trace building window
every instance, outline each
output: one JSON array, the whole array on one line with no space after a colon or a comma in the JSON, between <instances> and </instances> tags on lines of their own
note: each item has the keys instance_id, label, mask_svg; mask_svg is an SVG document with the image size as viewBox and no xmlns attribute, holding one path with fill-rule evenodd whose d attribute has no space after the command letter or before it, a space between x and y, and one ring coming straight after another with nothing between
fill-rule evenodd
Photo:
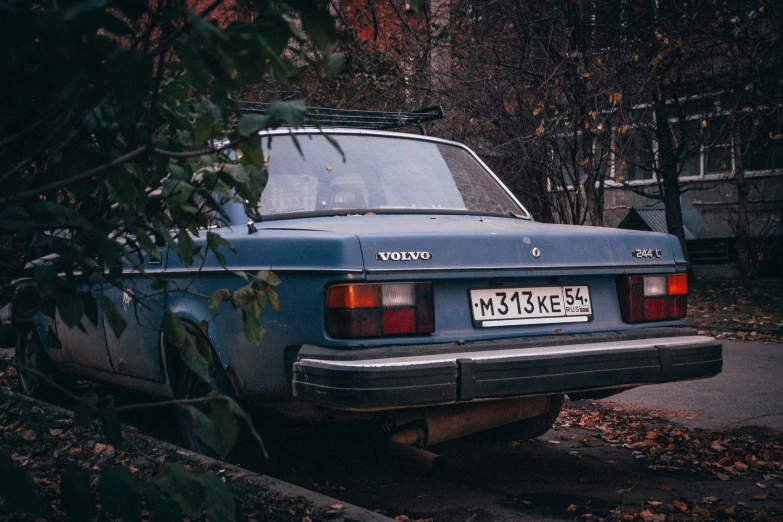
<instances>
[{"instance_id":1,"label":"building window","mask_svg":"<svg viewBox=\"0 0 783 522\"><path fill-rule=\"evenodd\" d=\"M704 130L704 149L705 154L704 175L728 175L734 172L733 136L728 124L726 117L717 117L710 119Z\"/></svg>"},{"instance_id":2,"label":"building window","mask_svg":"<svg viewBox=\"0 0 783 522\"><path fill-rule=\"evenodd\" d=\"M769 116L759 119L750 143L743 147L743 164L746 171L766 171L783 169L783 127L777 113Z\"/></svg>"},{"instance_id":3,"label":"building window","mask_svg":"<svg viewBox=\"0 0 783 522\"><path fill-rule=\"evenodd\" d=\"M653 180L653 174L655 166L655 153L653 140L648 138L640 129L628 127L622 127L614 134L613 143L613 179L618 182L627 182Z\"/></svg>"},{"instance_id":4,"label":"building window","mask_svg":"<svg viewBox=\"0 0 783 522\"><path fill-rule=\"evenodd\" d=\"M686 121L682 125L677 121L672 121L671 126L673 141L673 146L678 148L683 140L685 142L683 147L679 154L678 165L679 178L684 179L701 177L701 169L702 137L701 118L693 118Z\"/></svg>"}]
</instances>

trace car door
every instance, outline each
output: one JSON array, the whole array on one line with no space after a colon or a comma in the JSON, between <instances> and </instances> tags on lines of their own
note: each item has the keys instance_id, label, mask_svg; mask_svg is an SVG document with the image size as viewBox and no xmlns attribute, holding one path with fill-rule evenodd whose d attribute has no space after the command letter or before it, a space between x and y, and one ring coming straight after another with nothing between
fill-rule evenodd
<instances>
[{"instance_id":1,"label":"car door","mask_svg":"<svg viewBox=\"0 0 783 522\"><path fill-rule=\"evenodd\" d=\"M129 267L124 271L123 288L111 287L104 288L105 299L111 301L117 311L127 321L127 326L120 336L116 335L109 322L109 318L105 313L103 318L107 347L117 373L156 382L163 382L165 377L160 347L160 328L164 314L166 302L165 291L152 288L152 283L155 278L161 277L165 267L168 248L163 248L160 261L146 254L143 261L144 273Z\"/></svg>"},{"instance_id":2,"label":"car door","mask_svg":"<svg viewBox=\"0 0 783 522\"><path fill-rule=\"evenodd\" d=\"M110 373L115 372L108 351L104 329L103 308L101 297L103 289L98 286L93 286L88 289L90 293L95 299L95 305L97 309L97 321L94 325L86 315L82 317L81 326L68 327L63 321L58 312L55 319L58 338L62 346L62 361Z\"/></svg>"}]
</instances>

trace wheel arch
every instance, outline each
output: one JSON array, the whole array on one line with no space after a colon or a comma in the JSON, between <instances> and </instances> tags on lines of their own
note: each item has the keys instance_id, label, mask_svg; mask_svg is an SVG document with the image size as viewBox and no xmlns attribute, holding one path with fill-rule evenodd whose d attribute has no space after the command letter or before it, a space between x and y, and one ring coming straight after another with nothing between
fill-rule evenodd
<instances>
[{"instance_id":1,"label":"wheel arch","mask_svg":"<svg viewBox=\"0 0 783 522\"><path fill-rule=\"evenodd\" d=\"M210 320L213 313L205 306L195 303L181 304L169 307L169 311L175 315L184 322L188 323L199 331L203 331L200 326L205 321L208 325L206 336L216 361L226 373L237 396L241 396L243 386L239 378L231 365L230 359L217 329ZM171 388L175 392L177 372L181 363L175 348L165 341L165 337L161 331L160 341L162 350L161 355L164 365L164 370Z\"/></svg>"}]
</instances>

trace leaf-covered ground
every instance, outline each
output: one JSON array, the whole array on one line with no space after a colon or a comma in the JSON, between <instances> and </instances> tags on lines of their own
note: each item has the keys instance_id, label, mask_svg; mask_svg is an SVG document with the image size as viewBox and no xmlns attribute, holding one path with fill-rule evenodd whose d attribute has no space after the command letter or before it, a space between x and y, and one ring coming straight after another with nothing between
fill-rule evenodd
<instances>
[{"instance_id":1,"label":"leaf-covered ground","mask_svg":"<svg viewBox=\"0 0 783 522\"><path fill-rule=\"evenodd\" d=\"M117 448L108 443L96 424L78 425L65 410L41 405L14 394L11 389L15 384L15 371L7 356L0 358L0 459L9 458L15 469L25 471L31 477L44 511L37 518L21 514L12 500L0 497L0 520L32 520L69 521L61 491L64 473L73 473L74 465L88 474L93 497L101 499L100 480L102 471L112 467L124 467L138 479L154 478L164 464L182 464L186 470L198 473L211 472L227 485L233 497L237 521L283 521L340 520L340 504L327 511L312 510L305 498L290 498L272 493L244 479L247 474L229 466L216 467L192 460L185 454L150 443L150 439L138 435L134 427L125 429L123 448ZM97 511L91 520L114 520L99 502ZM150 520L146 496L140 504L139 520ZM4 483L3 487L14 491L14 486ZM90 498L90 491L80 493Z\"/></svg>"},{"instance_id":2,"label":"leaf-covered ground","mask_svg":"<svg viewBox=\"0 0 783 522\"><path fill-rule=\"evenodd\" d=\"M733 431L708 431L686 428L662 417L672 413L623 407L592 401L582 401L575 403L567 402L554 428L564 442L574 439L586 446L607 445L629 451L650 470L689 476L704 483L725 482L727 486L716 488L729 494L718 496L709 493L699 499L671 496L672 486L658 486L660 494L633 502L628 506L615 506L604 520L641 520L648 522L671 520L783 520L783 434L773 429L749 428ZM574 505L572 511L579 511L582 519L598 519L587 515L584 509ZM631 483L617 494L631 493L637 484ZM572 431L579 434L571 436Z\"/></svg>"},{"instance_id":3,"label":"leaf-covered ground","mask_svg":"<svg viewBox=\"0 0 783 522\"><path fill-rule=\"evenodd\" d=\"M783 278L768 279L704 279L689 283L690 287L688 315L688 324L719 338L732 338L748 340L783 340Z\"/></svg>"}]
</instances>

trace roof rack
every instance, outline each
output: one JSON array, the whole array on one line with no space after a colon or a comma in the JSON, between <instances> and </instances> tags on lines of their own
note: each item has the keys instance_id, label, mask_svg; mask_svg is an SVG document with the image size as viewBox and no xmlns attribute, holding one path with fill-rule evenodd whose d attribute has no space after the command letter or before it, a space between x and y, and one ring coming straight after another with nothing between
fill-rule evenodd
<instances>
[{"instance_id":1,"label":"roof rack","mask_svg":"<svg viewBox=\"0 0 783 522\"><path fill-rule=\"evenodd\" d=\"M382 130L409 127L417 127L425 135L423 124L432 121L442 119L444 114L441 105L404 112L350 110L327 108L307 107L305 114L306 119L323 127L352 128ZM257 102L239 101L240 109L243 113L264 113L272 104Z\"/></svg>"}]
</instances>

